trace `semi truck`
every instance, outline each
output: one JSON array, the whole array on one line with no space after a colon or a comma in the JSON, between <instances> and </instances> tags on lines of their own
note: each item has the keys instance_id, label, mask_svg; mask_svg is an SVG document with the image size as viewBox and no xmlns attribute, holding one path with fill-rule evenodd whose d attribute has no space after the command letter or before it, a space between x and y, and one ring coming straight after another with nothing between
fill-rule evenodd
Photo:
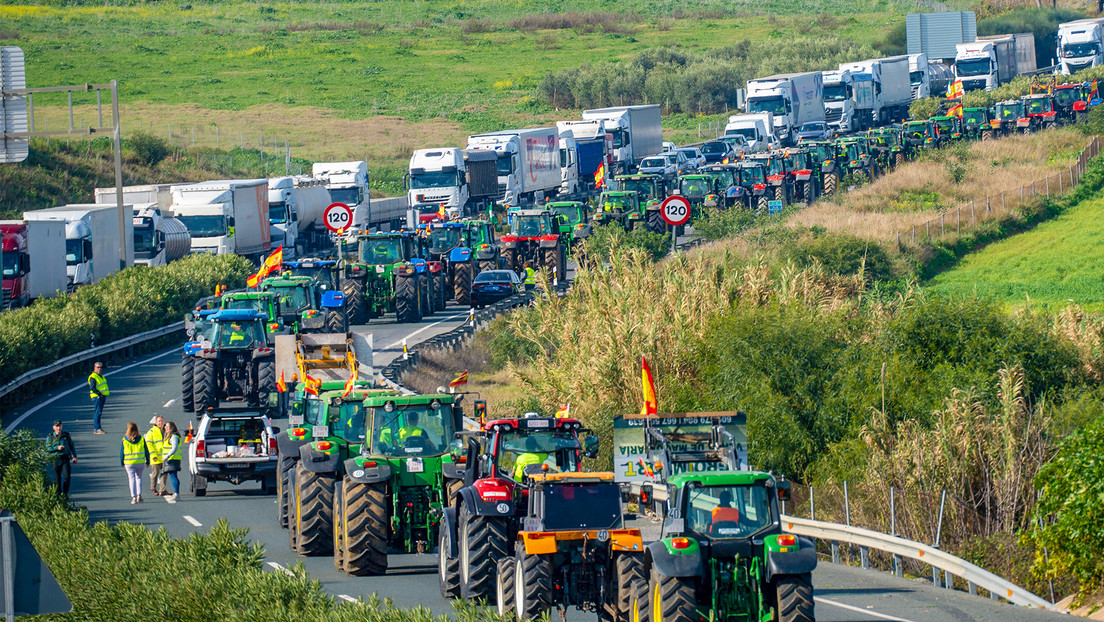
<instances>
[{"instance_id":1,"label":"semi truck","mask_svg":"<svg viewBox=\"0 0 1104 622\"><path fill-rule=\"evenodd\" d=\"M856 101L856 113L860 118L860 124L864 129L899 121L909 118L908 108L912 100L912 90L909 72L909 59L906 55L886 58L865 60L857 62L840 64L838 69L851 71L854 78L856 74L868 74L872 88L871 105L867 108L863 102Z\"/></svg>"},{"instance_id":2,"label":"semi truck","mask_svg":"<svg viewBox=\"0 0 1104 622\"><path fill-rule=\"evenodd\" d=\"M450 216L456 218L469 216L485 209L499 196L496 153L483 150L467 150L451 147L415 150L410 159L406 181L409 206L415 213L424 215L426 220L431 220L442 205Z\"/></svg>"},{"instance_id":3,"label":"semi truck","mask_svg":"<svg viewBox=\"0 0 1104 622\"><path fill-rule=\"evenodd\" d=\"M981 89L991 90L1011 80L1017 75L1034 72L1036 68L1034 44L1034 35L1030 33L1015 34L980 37L975 42L958 44L954 67L955 78L962 81L964 91Z\"/></svg>"},{"instance_id":4,"label":"semi truck","mask_svg":"<svg viewBox=\"0 0 1104 622\"><path fill-rule=\"evenodd\" d=\"M187 255L191 248L191 234L181 221L166 215L156 203L133 206L133 219L134 261L135 265L161 266Z\"/></svg>"},{"instance_id":5,"label":"semi truck","mask_svg":"<svg viewBox=\"0 0 1104 622\"><path fill-rule=\"evenodd\" d=\"M559 197L578 197L581 191L577 144L571 131L564 132L560 131L558 140L561 171L561 183L558 192Z\"/></svg>"},{"instance_id":6,"label":"semi truck","mask_svg":"<svg viewBox=\"0 0 1104 622\"><path fill-rule=\"evenodd\" d=\"M259 260L271 251L271 229L269 214L267 178L247 180L221 180L173 186L171 211L192 233L191 253L208 252L216 254L236 254Z\"/></svg>"},{"instance_id":7,"label":"semi truck","mask_svg":"<svg viewBox=\"0 0 1104 622\"><path fill-rule=\"evenodd\" d=\"M1091 18L1060 24L1057 36L1056 56L1059 66L1059 70L1062 75L1070 75L1078 71L1104 64L1104 18Z\"/></svg>"},{"instance_id":8,"label":"semi truck","mask_svg":"<svg viewBox=\"0 0 1104 622\"><path fill-rule=\"evenodd\" d=\"M498 191L504 204L511 207L534 204L556 195L562 180L559 156L558 130L552 127L506 130L470 136L466 149L494 152L496 156Z\"/></svg>"},{"instance_id":9,"label":"semi truck","mask_svg":"<svg viewBox=\"0 0 1104 622\"><path fill-rule=\"evenodd\" d=\"M612 136L614 158L613 171L618 174L632 172L645 157L661 153L663 149L662 128L660 105L655 104L611 107L583 111L582 120L602 120L605 132Z\"/></svg>"},{"instance_id":10,"label":"semi truck","mask_svg":"<svg viewBox=\"0 0 1104 622\"><path fill-rule=\"evenodd\" d=\"M776 141L773 132L774 122L772 113L766 112L764 113L753 113L733 115L729 117L725 128L724 135L743 135L751 151L755 152L771 148Z\"/></svg>"},{"instance_id":11,"label":"semi truck","mask_svg":"<svg viewBox=\"0 0 1104 622\"><path fill-rule=\"evenodd\" d=\"M0 221L2 265L3 310L26 306L39 297L48 297L67 291L66 263L65 224L62 220L17 221Z\"/></svg>"},{"instance_id":12,"label":"semi truck","mask_svg":"<svg viewBox=\"0 0 1104 622\"><path fill-rule=\"evenodd\" d=\"M347 205L354 211L350 230L357 231L365 228L373 222L371 212L368 167L365 161L352 161L350 162L315 162L312 167L312 176L321 179L329 191L332 202L339 202Z\"/></svg>"},{"instance_id":13,"label":"semi truck","mask_svg":"<svg viewBox=\"0 0 1104 622\"><path fill-rule=\"evenodd\" d=\"M806 122L825 122L825 112L823 98L823 75L819 72L778 74L748 81L747 88L746 111L750 113L772 113L774 125L773 132L776 139L786 145L794 144L796 130Z\"/></svg>"},{"instance_id":14,"label":"semi truck","mask_svg":"<svg viewBox=\"0 0 1104 622\"><path fill-rule=\"evenodd\" d=\"M54 220L65 222L65 252L67 283L70 289L94 283L112 274L120 269L134 264L134 246L128 243L125 262L120 261L120 247L124 240L133 240L133 218L124 219L124 231L119 231L118 209L116 205L70 204L47 209L24 212L24 221ZM133 207L124 204L124 209L129 213Z\"/></svg>"},{"instance_id":15,"label":"semi truck","mask_svg":"<svg viewBox=\"0 0 1104 622\"><path fill-rule=\"evenodd\" d=\"M855 115L856 105L855 100L856 92L851 72L846 70L823 71L823 94L825 110L825 122L841 132L850 132L856 130L856 120ZM862 93L869 93L865 89Z\"/></svg>"},{"instance_id":16,"label":"semi truck","mask_svg":"<svg viewBox=\"0 0 1104 622\"><path fill-rule=\"evenodd\" d=\"M909 54L909 74L913 100L932 97L934 92L931 85L931 76L928 69L928 60L926 54L919 53L917 54Z\"/></svg>"},{"instance_id":17,"label":"semi truck","mask_svg":"<svg viewBox=\"0 0 1104 622\"><path fill-rule=\"evenodd\" d=\"M323 217L326 207L331 204L330 192L321 180L308 176L272 178L268 180L268 211L271 230L271 246L283 246L283 254L285 258L293 259L330 245L329 230L324 226Z\"/></svg>"},{"instance_id":18,"label":"semi truck","mask_svg":"<svg viewBox=\"0 0 1104 622\"><path fill-rule=\"evenodd\" d=\"M574 120L557 122L557 128L562 139L568 131L574 139L578 163L577 167L580 184L584 190L594 190L594 175L604 164L604 172L614 171L614 158L613 135L605 131L605 121L600 119L593 120Z\"/></svg>"}]
</instances>

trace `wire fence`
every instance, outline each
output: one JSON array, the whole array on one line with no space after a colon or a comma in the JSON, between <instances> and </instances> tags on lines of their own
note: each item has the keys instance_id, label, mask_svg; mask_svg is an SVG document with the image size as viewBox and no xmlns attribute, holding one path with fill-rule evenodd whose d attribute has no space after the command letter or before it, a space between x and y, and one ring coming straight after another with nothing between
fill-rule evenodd
<instances>
[{"instance_id":1,"label":"wire fence","mask_svg":"<svg viewBox=\"0 0 1104 622\"><path fill-rule=\"evenodd\" d=\"M958 207L941 212L939 216L920 224L913 225L910 230L898 230L896 236L898 247L906 243L910 244L927 243L947 237L961 235L965 226L967 232L979 225L1021 213L1025 206L1038 204L1041 197L1051 198L1064 195L1079 183L1086 169L1088 161L1100 153L1100 137L1096 136L1067 169L1020 185L1018 189L1014 188L995 195L988 195L982 200L973 200Z\"/></svg>"}]
</instances>

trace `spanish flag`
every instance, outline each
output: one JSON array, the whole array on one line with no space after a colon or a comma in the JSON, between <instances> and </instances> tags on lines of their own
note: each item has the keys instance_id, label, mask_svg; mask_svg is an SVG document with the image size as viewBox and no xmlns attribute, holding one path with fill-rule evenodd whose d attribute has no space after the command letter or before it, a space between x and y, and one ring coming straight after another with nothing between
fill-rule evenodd
<instances>
[{"instance_id":1,"label":"spanish flag","mask_svg":"<svg viewBox=\"0 0 1104 622\"><path fill-rule=\"evenodd\" d=\"M313 378L308 373L305 377L305 388L306 392L314 396L318 396L321 388L321 379Z\"/></svg>"},{"instance_id":2,"label":"spanish flag","mask_svg":"<svg viewBox=\"0 0 1104 622\"><path fill-rule=\"evenodd\" d=\"M468 371L464 371L453 380L449 383L449 388L453 388L467 383L468 379Z\"/></svg>"},{"instance_id":3,"label":"spanish flag","mask_svg":"<svg viewBox=\"0 0 1104 622\"><path fill-rule=\"evenodd\" d=\"M947 116L955 116L959 118L963 118L963 105L961 102L949 108L947 112Z\"/></svg>"},{"instance_id":4,"label":"spanish flag","mask_svg":"<svg viewBox=\"0 0 1104 622\"><path fill-rule=\"evenodd\" d=\"M603 186L605 177L604 160L598 168L594 174L595 188L599 188Z\"/></svg>"},{"instance_id":5,"label":"spanish flag","mask_svg":"<svg viewBox=\"0 0 1104 622\"><path fill-rule=\"evenodd\" d=\"M220 297L222 293L221 284L222 283L217 283L216 286L214 295L216 296L214 297Z\"/></svg>"},{"instance_id":6,"label":"spanish flag","mask_svg":"<svg viewBox=\"0 0 1104 622\"><path fill-rule=\"evenodd\" d=\"M654 380L649 366L645 358L642 355L642 382L644 402L640 414L643 415L653 415L658 413L658 407Z\"/></svg>"},{"instance_id":7,"label":"spanish flag","mask_svg":"<svg viewBox=\"0 0 1104 622\"><path fill-rule=\"evenodd\" d=\"M284 372L282 370L277 381L277 392L282 393L287 392L287 387L284 376Z\"/></svg>"},{"instance_id":8,"label":"spanish flag","mask_svg":"<svg viewBox=\"0 0 1104 622\"><path fill-rule=\"evenodd\" d=\"M570 416L570 409L571 407L569 402L567 405L555 412L555 418L565 418Z\"/></svg>"},{"instance_id":9,"label":"spanish flag","mask_svg":"<svg viewBox=\"0 0 1104 622\"><path fill-rule=\"evenodd\" d=\"M1097 79L1094 79L1090 85L1090 100L1098 98L1098 86Z\"/></svg>"},{"instance_id":10,"label":"spanish flag","mask_svg":"<svg viewBox=\"0 0 1104 622\"><path fill-rule=\"evenodd\" d=\"M282 244L265 259L258 271L247 279L247 285L251 288L257 287L261 279L265 278L269 274L279 268L283 264L282 255Z\"/></svg>"},{"instance_id":11,"label":"spanish flag","mask_svg":"<svg viewBox=\"0 0 1104 622\"><path fill-rule=\"evenodd\" d=\"M948 85L947 99L960 99L963 97L964 91L962 80L958 79Z\"/></svg>"},{"instance_id":12,"label":"spanish flag","mask_svg":"<svg viewBox=\"0 0 1104 622\"><path fill-rule=\"evenodd\" d=\"M352 392L355 386L356 379L355 376L350 376L346 382L344 386L344 390L342 396L344 398L348 397Z\"/></svg>"}]
</instances>

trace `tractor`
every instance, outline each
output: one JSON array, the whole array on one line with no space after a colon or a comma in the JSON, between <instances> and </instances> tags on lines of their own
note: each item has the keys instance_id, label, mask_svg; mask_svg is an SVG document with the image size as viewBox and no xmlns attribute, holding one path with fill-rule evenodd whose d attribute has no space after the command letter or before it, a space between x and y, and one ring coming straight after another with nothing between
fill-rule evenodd
<instances>
[{"instance_id":1,"label":"tractor","mask_svg":"<svg viewBox=\"0 0 1104 622\"><path fill-rule=\"evenodd\" d=\"M190 340L186 343L182 363L182 401L185 412L199 412L218 407L222 401L245 401L251 408L267 404L270 394L276 390L274 349L268 344L266 332L267 315L252 309L229 309L186 316L185 326Z\"/></svg>"},{"instance_id":2,"label":"tractor","mask_svg":"<svg viewBox=\"0 0 1104 622\"><path fill-rule=\"evenodd\" d=\"M714 175L698 172L694 173L681 175L678 179L676 188L671 191L678 194L687 200L691 205L694 213L700 212L700 208L705 205L716 206L718 202L719 185Z\"/></svg>"},{"instance_id":3,"label":"tractor","mask_svg":"<svg viewBox=\"0 0 1104 622\"><path fill-rule=\"evenodd\" d=\"M1047 92L1022 96L1028 126L1019 128L1025 133L1030 133L1055 126L1057 119L1057 113L1054 106L1054 98Z\"/></svg>"},{"instance_id":4,"label":"tractor","mask_svg":"<svg viewBox=\"0 0 1104 622\"><path fill-rule=\"evenodd\" d=\"M1022 127L1026 127L1028 124L1024 114L1024 103L1020 98L1001 101L994 105L993 119L991 123L995 134L1002 136L1006 136L1015 132ZM1023 124L1018 123L1022 119L1024 119Z\"/></svg>"},{"instance_id":5,"label":"tractor","mask_svg":"<svg viewBox=\"0 0 1104 622\"><path fill-rule=\"evenodd\" d=\"M742 202L750 210L765 216L768 212L770 196L768 192L766 167L761 162L745 159L739 163L739 186L732 190L730 197L733 203Z\"/></svg>"},{"instance_id":6,"label":"tractor","mask_svg":"<svg viewBox=\"0 0 1104 622\"><path fill-rule=\"evenodd\" d=\"M813 157L813 152L805 147L788 148L783 154L784 166L787 183L793 190L793 199L802 201L806 205L811 205L818 195L817 181L814 174Z\"/></svg>"},{"instance_id":7,"label":"tractor","mask_svg":"<svg viewBox=\"0 0 1104 622\"><path fill-rule=\"evenodd\" d=\"M910 121L905 123L903 127L903 133L905 141L912 153L917 153L923 150L940 147L940 137L938 131L931 119L920 121Z\"/></svg>"},{"instance_id":8,"label":"tractor","mask_svg":"<svg viewBox=\"0 0 1104 622\"><path fill-rule=\"evenodd\" d=\"M831 196L836 191L840 177L840 170L835 141L803 141L802 146L810 151L815 178L817 179L822 195L826 197Z\"/></svg>"},{"instance_id":9,"label":"tractor","mask_svg":"<svg viewBox=\"0 0 1104 622\"><path fill-rule=\"evenodd\" d=\"M867 130L867 141L869 150L873 156L878 167L884 171L892 170L902 165L905 160L905 149L899 130L895 128L884 128Z\"/></svg>"},{"instance_id":10,"label":"tractor","mask_svg":"<svg viewBox=\"0 0 1104 622\"><path fill-rule=\"evenodd\" d=\"M499 269L501 261L501 251L496 239L494 223L487 220L469 220L465 222L468 228L471 239L471 244L475 251L478 264L478 272Z\"/></svg>"},{"instance_id":11,"label":"tractor","mask_svg":"<svg viewBox=\"0 0 1104 622\"><path fill-rule=\"evenodd\" d=\"M1089 107L1086 89L1081 83L1057 85L1054 90L1054 106L1059 122L1063 124L1084 123L1087 118Z\"/></svg>"},{"instance_id":12,"label":"tractor","mask_svg":"<svg viewBox=\"0 0 1104 622\"><path fill-rule=\"evenodd\" d=\"M419 225L419 229L423 232L428 250L427 258L432 262L440 262L443 268L434 275L434 291L440 291L445 299L453 298L459 305L470 306L471 284L479 270L479 262L473 254L473 241L468 224L460 221Z\"/></svg>"},{"instance_id":13,"label":"tractor","mask_svg":"<svg viewBox=\"0 0 1104 622\"><path fill-rule=\"evenodd\" d=\"M597 206L592 221L596 226L616 224L627 230L632 229L629 219L633 214L640 215L640 197L638 193L632 191L612 190L606 190L599 195Z\"/></svg>"},{"instance_id":14,"label":"tractor","mask_svg":"<svg viewBox=\"0 0 1104 622\"><path fill-rule=\"evenodd\" d=\"M535 269L543 267L555 272L556 277L562 281L566 281L567 257L567 246L551 211L544 209L526 209L513 212L514 219L511 233L502 236L500 240L505 267L516 272L522 272L528 263Z\"/></svg>"},{"instance_id":15,"label":"tractor","mask_svg":"<svg viewBox=\"0 0 1104 622\"><path fill-rule=\"evenodd\" d=\"M783 207L789 204L793 193L788 183L783 152L779 151L771 151L769 152L761 152L749 155L745 160L761 163L766 173L767 195L775 201L781 201Z\"/></svg>"},{"instance_id":16,"label":"tractor","mask_svg":"<svg viewBox=\"0 0 1104 622\"><path fill-rule=\"evenodd\" d=\"M735 201L736 190L739 186L739 164L709 165L699 168L698 173L710 177L716 189L716 194L714 202L714 206L721 208L731 207ZM710 206L708 198L705 205Z\"/></svg>"},{"instance_id":17,"label":"tractor","mask_svg":"<svg viewBox=\"0 0 1104 622\"><path fill-rule=\"evenodd\" d=\"M960 140L964 136L962 119L954 115L947 116L937 116L930 119L935 126L943 142L951 142Z\"/></svg>"},{"instance_id":18,"label":"tractor","mask_svg":"<svg viewBox=\"0 0 1104 622\"><path fill-rule=\"evenodd\" d=\"M974 140L987 141L992 139L994 130L991 123L992 119L989 109L982 107L976 108L965 108L963 111L963 131L965 136L969 139Z\"/></svg>"},{"instance_id":19,"label":"tractor","mask_svg":"<svg viewBox=\"0 0 1104 622\"><path fill-rule=\"evenodd\" d=\"M273 343L275 337L283 328L279 316L275 293L246 290L237 290L223 293L219 299L219 309L250 309L258 311L266 316L266 332L269 343Z\"/></svg>"},{"instance_id":20,"label":"tractor","mask_svg":"<svg viewBox=\"0 0 1104 622\"><path fill-rule=\"evenodd\" d=\"M281 273L293 276L303 276L310 277L322 284L328 289L340 289L338 270L338 262L331 259L303 258L292 261L284 261L280 269Z\"/></svg>"},{"instance_id":21,"label":"tractor","mask_svg":"<svg viewBox=\"0 0 1104 622\"><path fill-rule=\"evenodd\" d=\"M876 165L875 158L871 156L866 139L861 137L850 137L837 140L838 158L841 169L851 176L853 180L861 183L869 180L873 180L876 174Z\"/></svg>"},{"instance_id":22,"label":"tractor","mask_svg":"<svg viewBox=\"0 0 1104 622\"><path fill-rule=\"evenodd\" d=\"M277 321L294 332L346 332L348 328L348 319L344 304L344 294L339 290L328 289L311 277L301 276L281 275L264 279L259 285L259 291L273 294L276 300L276 316L273 321Z\"/></svg>"},{"instance_id":23,"label":"tractor","mask_svg":"<svg viewBox=\"0 0 1104 622\"><path fill-rule=\"evenodd\" d=\"M422 258L421 241L414 235L401 231L357 235L355 257L345 260L342 283L350 324L364 324L371 318L382 317L386 312L394 311L399 323L417 322L437 308L443 308L439 292L436 302L433 297L435 276L443 268L439 262L429 262Z\"/></svg>"},{"instance_id":24,"label":"tractor","mask_svg":"<svg viewBox=\"0 0 1104 622\"><path fill-rule=\"evenodd\" d=\"M558 224L560 234L564 238L569 240L572 248L580 241L589 237L592 230L590 219L590 211L587 204L579 201L548 202L544 207L553 212L554 218Z\"/></svg>"},{"instance_id":25,"label":"tractor","mask_svg":"<svg viewBox=\"0 0 1104 622\"><path fill-rule=\"evenodd\" d=\"M618 188L623 191L636 192L638 196L648 230L653 233L665 233L666 225L660 213L660 205L667 195L666 182L662 176L647 174L634 174L617 177L615 181Z\"/></svg>"},{"instance_id":26,"label":"tractor","mask_svg":"<svg viewBox=\"0 0 1104 622\"><path fill-rule=\"evenodd\" d=\"M566 417L541 417L528 412L524 417L492 420L483 423L481 434L468 436L466 449L459 439L453 443L453 461L468 464L463 485L449 498L453 501L444 511L438 544L440 589L443 596L473 598L490 596L494 582L494 564L511 551L509 544L521 528L526 509L523 484L528 476L550 470L575 473L581 470L581 457L597 457L599 439L591 435L585 436L581 445L579 435L588 432L577 419Z\"/></svg>"}]
</instances>

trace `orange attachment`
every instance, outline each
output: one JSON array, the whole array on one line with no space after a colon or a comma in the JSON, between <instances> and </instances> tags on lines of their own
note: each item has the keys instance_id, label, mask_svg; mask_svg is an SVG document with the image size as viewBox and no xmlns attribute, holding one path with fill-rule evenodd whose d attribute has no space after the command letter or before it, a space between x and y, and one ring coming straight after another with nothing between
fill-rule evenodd
<instances>
[{"instance_id":1,"label":"orange attachment","mask_svg":"<svg viewBox=\"0 0 1104 622\"><path fill-rule=\"evenodd\" d=\"M598 542L598 536L599 530L573 530L567 531L524 532L518 533L524 544L526 554L548 554L557 552L559 542L575 545L583 539ZM611 550L615 551L640 552L644 551L641 533L639 529L608 530Z\"/></svg>"}]
</instances>

